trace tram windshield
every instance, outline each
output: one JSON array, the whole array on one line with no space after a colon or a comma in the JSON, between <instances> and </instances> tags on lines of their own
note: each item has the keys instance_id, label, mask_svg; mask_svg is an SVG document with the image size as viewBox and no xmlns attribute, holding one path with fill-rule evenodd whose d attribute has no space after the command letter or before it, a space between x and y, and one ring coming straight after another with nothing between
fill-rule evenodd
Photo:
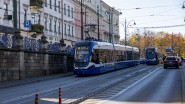
<instances>
[{"instance_id":1,"label":"tram windshield","mask_svg":"<svg viewBox=\"0 0 185 104\"><path fill-rule=\"evenodd\" d=\"M155 50L154 50L150 49L152 50L147 50L146 56L147 54L147 59L154 59L155 57Z\"/></svg>"},{"instance_id":2,"label":"tram windshield","mask_svg":"<svg viewBox=\"0 0 185 104\"><path fill-rule=\"evenodd\" d=\"M76 58L75 56L75 62L88 62L89 52L90 54L89 50L89 46L78 46L76 49L76 56L75 54Z\"/></svg>"}]
</instances>

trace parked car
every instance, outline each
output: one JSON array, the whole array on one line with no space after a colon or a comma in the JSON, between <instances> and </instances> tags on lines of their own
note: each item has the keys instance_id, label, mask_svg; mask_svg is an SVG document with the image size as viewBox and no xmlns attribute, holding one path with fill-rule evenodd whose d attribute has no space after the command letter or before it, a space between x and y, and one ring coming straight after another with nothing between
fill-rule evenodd
<instances>
[{"instance_id":1,"label":"parked car","mask_svg":"<svg viewBox=\"0 0 185 104\"><path fill-rule=\"evenodd\" d=\"M174 67L179 68L179 61L177 56L167 56L164 61L164 69L166 69L168 67Z\"/></svg>"},{"instance_id":2,"label":"parked car","mask_svg":"<svg viewBox=\"0 0 185 104\"><path fill-rule=\"evenodd\" d=\"M146 63L146 59L144 58L140 58L139 61L140 64L145 64Z\"/></svg>"}]
</instances>

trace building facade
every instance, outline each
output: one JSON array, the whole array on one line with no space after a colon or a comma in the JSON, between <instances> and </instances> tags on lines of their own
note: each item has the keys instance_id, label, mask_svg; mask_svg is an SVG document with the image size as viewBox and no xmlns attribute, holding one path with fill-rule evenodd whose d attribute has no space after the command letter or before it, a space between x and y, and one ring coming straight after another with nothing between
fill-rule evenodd
<instances>
[{"instance_id":1,"label":"building facade","mask_svg":"<svg viewBox=\"0 0 185 104\"><path fill-rule=\"evenodd\" d=\"M114 8L113 8L104 2L102 0L102 7L103 23L104 27L103 29L104 37L105 41L115 43L119 43L120 36L119 31L119 16L121 13L121 12L117 10Z\"/></svg>"},{"instance_id":2,"label":"building facade","mask_svg":"<svg viewBox=\"0 0 185 104\"><path fill-rule=\"evenodd\" d=\"M61 39L64 40L64 44L73 46L76 41L82 41L81 24L81 6L83 7L83 24L84 30L83 28L84 35L83 39L93 38L97 40L98 38L102 41L110 42L110 35L112 40L114 43L118 43L120 38L119 33L119 12L113 8L111 9L111 13L114 14L110 16L109 12L111 7L101 0L24 0L20 0L20 4L18 1L16 6L17 10L16 19L13 13L15 6L14 0L1 0L0 3L2 5L2 9L0 9L0 13L5 15L0 15L0 34L14 34L16 26L20 30L23 37L36 38L40 39L41 36L44 35L46 36L49 43L59 43ZM24 24L30 22L29 26ZM84 1L82 6L80 1ZM16 20L17 23L15 23L15 18ZM110 17L112 16L112 20Z\"/></svg>"},{"instance_id":3,"label":"building facade","mask_svg":"<svg viewBox=\"0 0 185 104\"><path fill-rule=\"evenodd\" d=\"M66 45L70 45L73 46L75 42L75 23L74 8L74 4L72 0L63 0L63 22L64 20L63 24L64 40L64 41Z\"/></svg>"},{"instance_id":4,"label":"building facade","mask_svg":"<svg viewBox=\"0 0 185 104\"><path fill-rule=\"evenodd\" d=\"M63 12L62 5L62 0L45 0L45 2L43 4L43 9L42 9L39 11L38 10L38 14L40 13L41 18L41 23L44 27L44 34L47 38L48 42L53 43L57 43L63 38L62 29L62 22L63 24L62 17L63 19L62 10ZM38 16L37 14L37 18L38 18L39 14Z\"/></svg>"}]
</instances>

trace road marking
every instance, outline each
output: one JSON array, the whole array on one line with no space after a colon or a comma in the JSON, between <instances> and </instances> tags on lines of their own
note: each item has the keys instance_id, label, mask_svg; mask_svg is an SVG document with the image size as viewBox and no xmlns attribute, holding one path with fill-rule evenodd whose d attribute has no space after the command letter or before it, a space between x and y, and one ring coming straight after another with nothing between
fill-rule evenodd
<instances>
[{"instance_id":1,"label":"road marking","mask_svg":"<svg viewBox=\"0 0 185 104\"><path fill-rule=\"evenodd\" d=\"M35 93L30 93L32 94L29 94L17 97L5 100L0 102L2 104L10 103L11 102L26 98L30 97L35 96ZM85 82L89 82L87 81L95 79L98 77L93 77L93 78L86 80L84 80L74 83L62 86L62 89L63 87L66 91L67 89L64 88L68 88L68 87L73 85L76 84L82 83ZM40 91L39 94L41 94L53 91L58 90L58 87L54 87L56 88L52 88L45 90ZM138 71L137 72L145 70L151 68L149 67L142 69ZM106 78L111 77L109 76L104 76L103 78L105 79ZM114 75L111 75L113 76L118 74L120 73L114 73ZM131 67L134 68L136 67ZM125 72L127 72L126 70ZM42 97L44 97L43 95Z\"/></svg>"},{"instance_id":2,"label":"road marking","mask_svg":"<svg viewBox=\"0 0 185 104\"><path fill-rule=\"evenodd\" d=\"M101 104L107 102L107 101L112 99L120 95L131 88L132 87L139 83L148 77L152 74L159 70L160 69L162 68L157 68L149 74L144 77L131 85L121 91L115 95L106 100L104 100L96 104Z\"/></svg>"}]
</instances>

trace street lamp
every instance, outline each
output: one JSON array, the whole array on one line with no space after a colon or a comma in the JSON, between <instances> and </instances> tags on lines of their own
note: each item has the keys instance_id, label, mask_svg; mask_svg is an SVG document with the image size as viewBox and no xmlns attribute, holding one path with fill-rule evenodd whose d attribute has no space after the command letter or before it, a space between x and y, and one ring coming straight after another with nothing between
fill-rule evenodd
<instances>
[{"instance_id":1,"label":"street lamp","mask_svg":"<svg viewBox=\"0 0 185 104\"><path fill-rule=\"evenodd\" d=\"M126 40L127 42L126 36L127 38L127 29L131 22L134 22L133 25L136 25L135 20L132 20L127 23L126 18L125 20L125 25L124 23L125 31L125 50L126 48L127 43ZM126 58L125 58L127 61L127 53L125 53ZM133 47L132 48L133 50Z\"/></svg>"},{"instance_id":2,"label":"street lamp","mask_svg":"<svg viewBox=\"0 0 185 104\"><path fill-rule=\"evenodd\" d=\"M137 25L136 24L135 20L132 20L128 22L128 25L126 20L125 18L125 27L124 25L125 29L125 45L127 45L127 38L126 40L127 34L127 29L131 22L135 22L134 23L133 25Z\"/></svg>"},{"instance_id":3,"label":"street lamp","mask_svg":"<svg viewBox=\"0 0 185 104\"><path fill-rule=\"evenodd\" d=\"M184 9L185 7L184 2L185 4L185 2L184 0L182 8Z\"/></svg>"}]
</instances>

